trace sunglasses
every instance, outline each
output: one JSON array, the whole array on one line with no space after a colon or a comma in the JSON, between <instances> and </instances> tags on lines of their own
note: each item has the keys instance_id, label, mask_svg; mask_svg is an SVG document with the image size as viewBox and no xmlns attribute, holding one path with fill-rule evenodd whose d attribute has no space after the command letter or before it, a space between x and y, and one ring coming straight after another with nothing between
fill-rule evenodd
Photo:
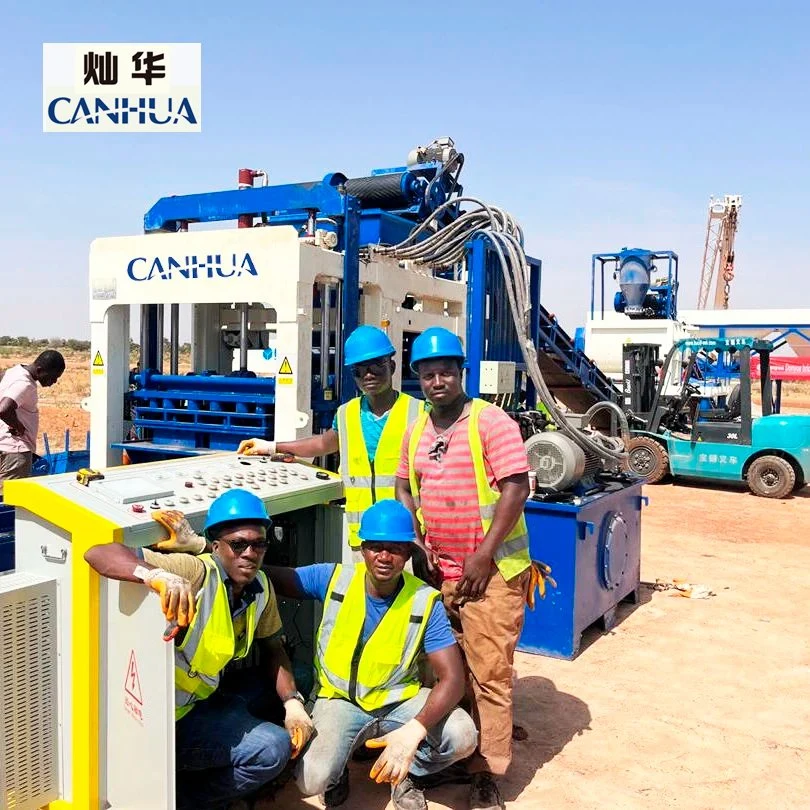
<instances>
[{"instance_id":1,"label":"sunglasses","mask_svg":"<svg viewBox=\"0 0 810 810\"><path fill-rule=\"evenodd\" d=\"M269 541L258 541L254 542L240 541L229 541L225 540L220 542L225 542L231 549L235 555L240 556L249 548L253 550L258 554L265 553L269 546Z\"/></svg>"},{"instance_id":2,"label":"sunglasses","mask_svg":"<svg viewBox=\"0 0 810 810\"><path fill-rule=\"evenodd\" d=\"M389 367L389 361L387 360L379 360L366 363L357 364L352 367L353 376L359 378L364 376L368 373L378 376L382 375Z\"/></svg>"}]
</instances>

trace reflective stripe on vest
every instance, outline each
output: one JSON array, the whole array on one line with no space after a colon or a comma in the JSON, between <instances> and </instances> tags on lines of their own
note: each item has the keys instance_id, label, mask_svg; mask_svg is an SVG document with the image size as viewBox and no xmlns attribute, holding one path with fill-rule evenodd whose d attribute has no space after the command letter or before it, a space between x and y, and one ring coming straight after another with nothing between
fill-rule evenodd
<instances>
[{"instance_id":1,"label":"reflective stripe on vest","mask_svg":"<svg viewBox=\"0 0 810 810\"><path fill-rule=\"evenodd\" d=\"M179 719L193 709L194 703L210 696L218 686L222 670L231 660L245 657L251 647L257 622L269 601L269 586L265 573L259 570L258 578L262 586L262 591L247 608L245 622L245 638L238 646L234 634L233 621L226 588L220 576L218 566L210 554L199 555L206 569L203 585L197 600L195 616L181 644L175 647L175 718Z\"/></svg>"},{"instance_id":2,"label":"reflective stripe on vest","mask_svg":"<svg viewBox=\"0 0 810 810\"><path fill-rule=\"evenodd\" d=\"M468 425L468 436L478 496L479 510L484 536L487 534L494 518L496 506L500 498L500 492L490 486L484 462L484 454L479 428L480 413L487 407L496 407L482 399L474 398L471 403ZM504 579L508 581L531 565L528 532L524 514L521 514L515 525L495 551L493 558ZM415 423L409 442L409 476L412 495L423 534L426 530L419 494L419 482L415 470L416 453L429 416L428 412L423 411Z\"/></svg>"},{"instance_id":3,"label":"reflective stripe on vest","mask_svg":"<svg viewBox=\"0 0 810 810\"><path fill-rule=\"evenodd\" d=\"M324 603L323 615L317 638L316 667L320 687L319 698L343 698L354 702L367 712L408 699L418 693L420 686L416 658L421 646L428 620L439 592L403 570L403 586L364 645L361 640L366 612L365 565L345 566L338 564L330 580Z\"/></svg>"},{"instance_id":4,"label":"reflective stripe on vest","mask_svg":"<svg viewBox=\"0 0 810 810\"><path fill-rule=\"evenodd\" d=\"M361 416L361 397L357 397L338 408L337 417L340 451L340 473L343 481L350 546L354 548L361 546L357 533L363 512L379 499L394 498L395 474L399 462L402 440L408 427L415 421L420 411L421 401L400 392L397 399L391 408L372 462L370 460L362 429Z\"/></svg>"}]
</instances>

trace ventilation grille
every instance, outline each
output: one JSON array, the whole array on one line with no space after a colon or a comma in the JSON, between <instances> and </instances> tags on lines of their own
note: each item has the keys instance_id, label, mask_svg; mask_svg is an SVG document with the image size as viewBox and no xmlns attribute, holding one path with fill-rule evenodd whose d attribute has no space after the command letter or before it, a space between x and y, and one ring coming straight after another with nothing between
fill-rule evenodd
<instances>
[{"instance_id":1,"label":"ventilation grille","mask_svg":"<svg viewBox=\"0 0 810 810\"><path fill-rule=\"evenodd\" d=\"M56 609L55 580L37 580L29 576L12 574L0 578L0 719L2 723L0 755L0 809L27 810L40 807L58 797L57 744L57 724Z\"/></svg>"}]
</instances>

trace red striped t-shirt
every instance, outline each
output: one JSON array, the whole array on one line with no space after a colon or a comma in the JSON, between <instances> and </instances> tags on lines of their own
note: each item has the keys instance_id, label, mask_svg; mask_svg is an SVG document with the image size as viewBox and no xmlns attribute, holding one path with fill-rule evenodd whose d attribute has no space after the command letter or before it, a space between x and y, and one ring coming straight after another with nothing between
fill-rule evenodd
<instances>
[{"instance_id":1,"label":"red striped t-shirt","mask_svg":"<svg viewBox=\"0 0 810 810\"><path fill-rule=\"evenodd\" d=\"M424 522L426 527L426 544L439 555L439 563L444 579L457 580L461 577L464 558L478 548L484 538L469 439L469 415L465 415L452 427L438 434L432 420L428 418L416 452L415 463ZM485 469L491 486L497 489L497 481L529 470L527 455L517 423L497 406L484 408L479 417L479 428L484 454ZM397 477L409 479L408 447L412 430L411 425L404 436ZM428 457L428 450L442 433L447 437L446 450L440 459L433 460Z\"/></svg>"}]
</instances>

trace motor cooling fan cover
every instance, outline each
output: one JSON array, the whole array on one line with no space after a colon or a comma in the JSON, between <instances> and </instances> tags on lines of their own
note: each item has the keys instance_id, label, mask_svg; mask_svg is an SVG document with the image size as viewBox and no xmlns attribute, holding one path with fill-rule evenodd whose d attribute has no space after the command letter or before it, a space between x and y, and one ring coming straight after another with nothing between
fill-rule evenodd
<instances>
[{"instance_id":1,"label":"motor cooling fan cover","mask_svg":"<svg viewBox=\"0 0 810 810\"><path fill-rule=\"evenodd\" d=\"M525 443L530 469L535 472L537 489L561 491L569 488L583 477L586 469L586 458L582 449L567 437L557 432L549 431L530 436Z\"/></svg>"}]
</instances>

